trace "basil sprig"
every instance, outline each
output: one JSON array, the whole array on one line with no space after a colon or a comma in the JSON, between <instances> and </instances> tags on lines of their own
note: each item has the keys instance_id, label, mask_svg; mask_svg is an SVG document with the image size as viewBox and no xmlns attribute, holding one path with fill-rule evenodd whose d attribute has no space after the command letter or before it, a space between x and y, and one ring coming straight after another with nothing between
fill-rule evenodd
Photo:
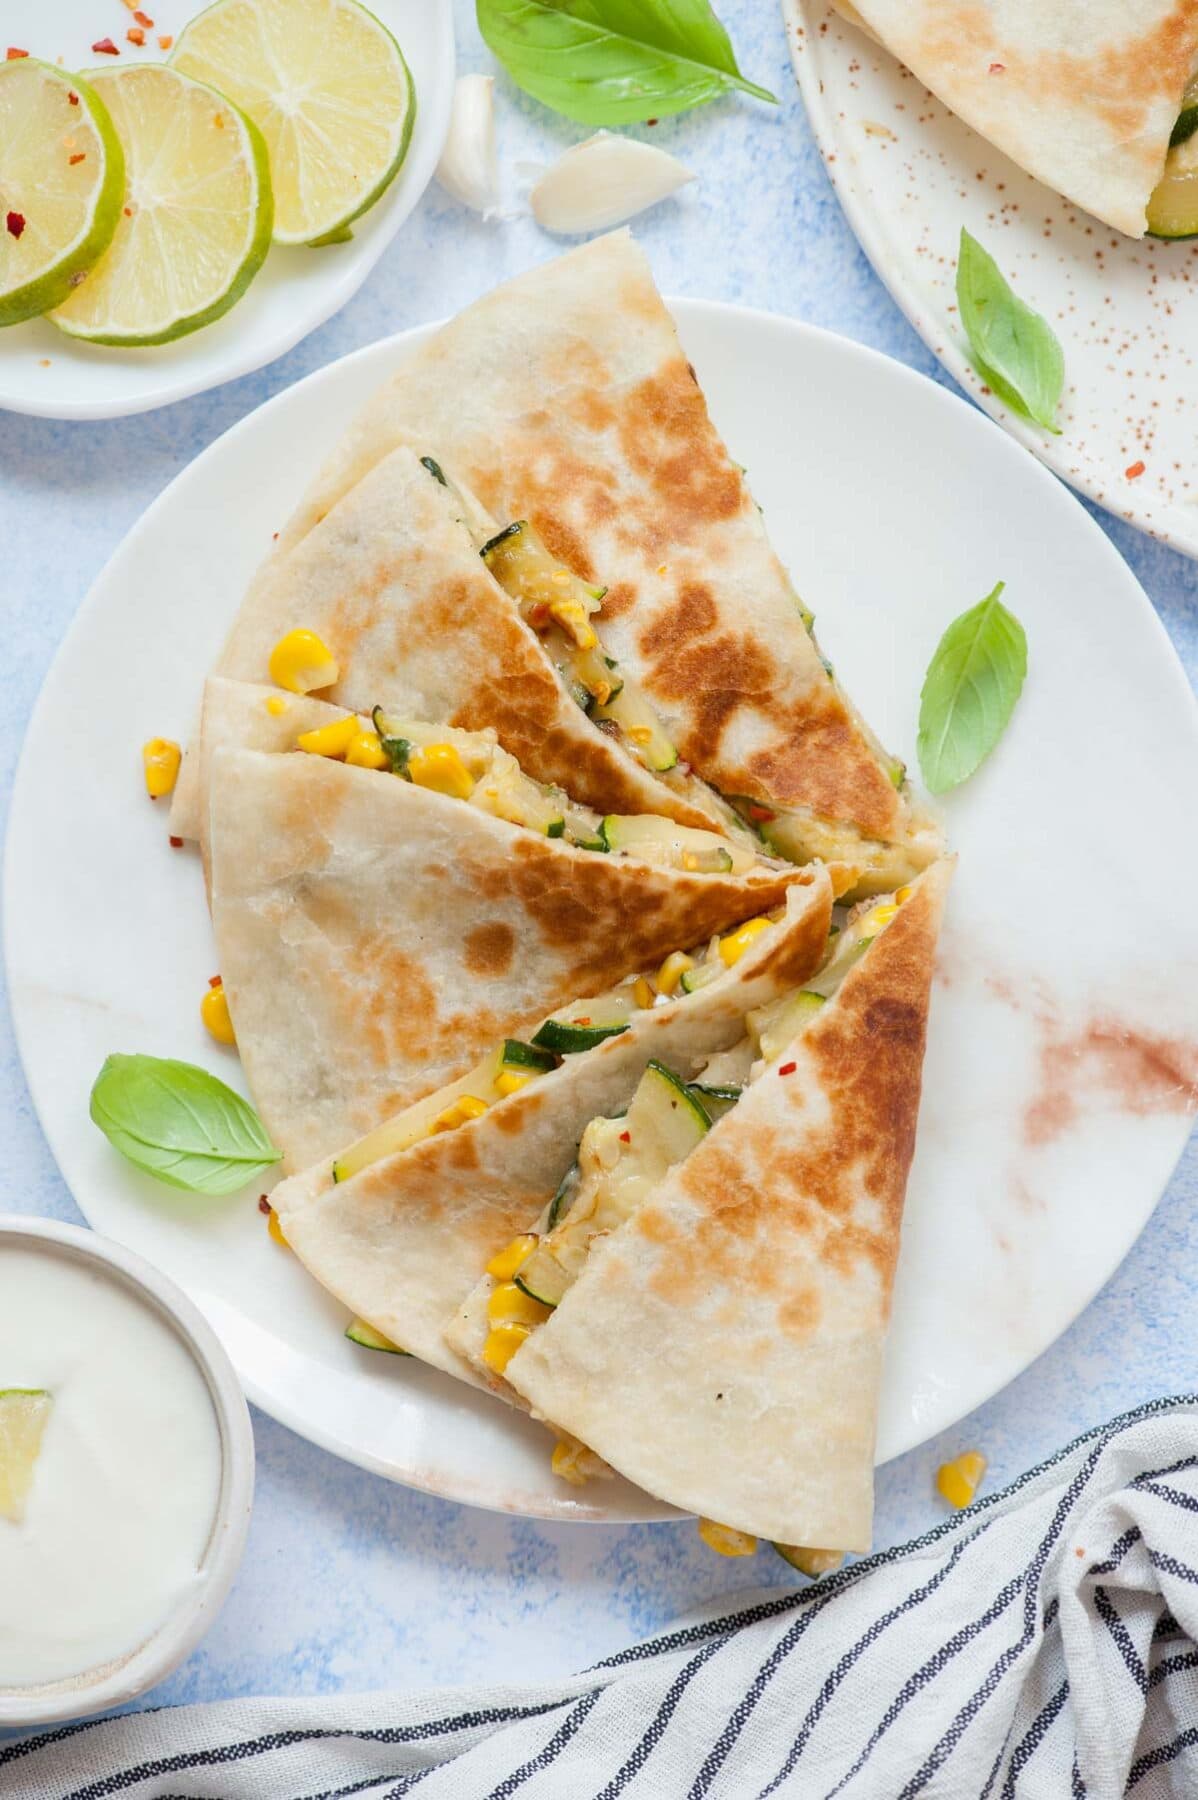
<instances>
[{"instance_id":1,"label":"basil sprig","mask_svg":"<svg viewBox=\"0 0 1198 1800\"><path fill-rule=\"evenodd\" d=\"M184 1190L212 1195L231 1194L271 1168L281 1158L253 1108L228 1086L202 1068L180 1061L143 1055L109 1055L91 1091L90 1118L127 1160L162 1182Z\"/></svg>"},{"instance_id":2,"label":"basil sprig","mask_svg":"<svg viewBox=\"0 0 1198 1800\"><path fill-rule=\"evenodd\" d=\"M1064 384L1064 358L1061 346L1047 320L1017 297L989 253L964 228L961 233L956 289L960 314L978 372L1003 403L1018 413L1058 435L1057 412Z\"/></svg>"},{"instance_id":3,"label":"basil sprig","mask_svg":"<svg viewBox=\"0 0 1198 1800\"><path fill-rule=\"evenodd\" d=\"M735 89L776 105L776 96L742 77L728 35L706 0L477 0L478 25L485 41L518 86L551 109L587 125L625 125L692 109Z\"/></svg>"},{"instance_id":4,"label":"basil sprig","mask_svg":"<svg viewBox=\"0 0 1198 1800\"><path fill-rule=\"evenodd\" d=\"M932 659L922 688L917 747L925 784L934 795L946 792L971 776L1001 738L1023 686L1027 668L1027 643L1024 628L999 599L1005 585L1001 581L987 598L958 617L946 630Z\"/></svg>"}]
</instances>

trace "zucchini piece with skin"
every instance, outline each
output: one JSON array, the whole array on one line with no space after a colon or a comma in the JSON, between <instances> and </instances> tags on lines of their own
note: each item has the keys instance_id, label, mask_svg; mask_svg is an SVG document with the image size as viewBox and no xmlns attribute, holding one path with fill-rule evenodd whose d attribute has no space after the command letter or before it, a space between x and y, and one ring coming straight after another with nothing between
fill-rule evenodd
<instances>
[{"instance_id":1,"label":"zucchini piece with skin","mask_svg":"<svg viewBox=\"0 0 1198 1800\"><path fill-rule=\"evenodd\" d=\"M356 1318L346 1328L345 1337L355 1344L367 1350L400 1356L412 1355L377 1331L364 1320Z\"/></svg>"},{"instance_id":2,"label":"zucchini piece with skin","mask_svg":"<svg viewBox=\"0 0 1198 1800\"><path fill-rule=\"evenodd\" d=\"M381 707L376 705L371 712L372 722L380 740L380 745L390 764L391 772L409 779L408 767L414 748L413 744L406 738L389 734Z\"/></svg>"},{"instance_id":3,"label":"zucchini piece with skin","mask_svg":"<svg viewBox=\"0 0 1198 1800\"><path fill-rule=\"evenodd\" d=\"M532 1045L566 1055L580 1053L591 1049L609 1037L620 1034L628 1029L628 1022L594 1023L581 1024L565 1020L549 1019L542 1025L532 1039Z\"/></svg>"},{"instance_id":4,"label":"zucchini piece with skin","mask_svg":"<svg viewBox=\"0 0 1198 1800\"><path fill-rule=\"evenodd\" d=\"M558 1059L552 1051L518 1040L506 1039L500 1052L499 1073L509 1072L525 1074L549 1072L557 1066Z\"/></svg>"},{"instance_id":5,"label":"zucchini piece with skin","mask_svg":"<svg viewBox=\"0 0 1198 1800\"><path fill-rule=\"evenodd\" d=\"M1146 214L1149 234L1158 238L1174 240L1198 236L1198 130L1192 130L1168 152L1164 172L1149 201Z\"/></svg>"},{"instance_id":6,"label":"zucchini piece with skin","mask_svg":"<svg viewBox=\"0 0 1198 1800\"><path fill-rule=\"evenodd\" d=\"M480 556L497 581L525 612L541 606L581 648L590 648L595 633L585 623L596 609L607 589L590 586L554 558L529 521L521 520L511 523L482 546Z\"/></svg>"},{"instance_id":7,"label":"zucchini piece with skin","mask_svg":"<svg viewBox=\"0 0 1198 1800\"><path fill-rule=\"evenodd\" d=\"M609 851L633 854L650 861L664 861L665 866L691 873L728 873L739 867L738 873L752 865L753 857L749 852L725 843L716 833L677 824L670 820L649 815L608 815L602 820L601 833Z\"/></svg>"}]
</instances>

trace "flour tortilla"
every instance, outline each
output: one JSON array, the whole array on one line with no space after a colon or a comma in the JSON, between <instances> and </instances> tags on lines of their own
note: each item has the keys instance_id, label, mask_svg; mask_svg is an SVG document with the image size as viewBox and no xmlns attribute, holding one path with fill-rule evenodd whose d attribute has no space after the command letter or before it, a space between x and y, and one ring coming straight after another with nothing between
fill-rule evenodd
<instances>
[{"instance_id":1,"label":"flour tortilla","mask_svg":"<svg viewBox=\"0 0 1198 1800\"><path fill-rule=\"evenodd\" d=\"M1039 180L1128 236L1142 237L1147 229L1146 206L1163 172L1172 131L1198 47L1198 0L998 0L856 0L838 7L853 23L860 23L962 119Z\"/></svg>"},{"instance_id":2,"label":"flour tortilla","mask_svg":"<svg viewBox=\"0 0 1198 1800\"><path fill-rule=\"evenodd\" d=\"M293 628L308 628L325 642L340 664L339 679L321 698L368 715L384 694L395 713L472 730L494 728L503 744L535 778L567 787L576 799L603 812L656 813L699 828L726 829L726 810L696 781L682 789L650 774L616 739L600 730L570 696L544 647L482 561L464 520L477 519L486 535L490 524L470 496L460 497L436 481L409 446L392 450L289 554L271 560L251 588L216 667L217 676L255 684L267 681L272 647ZM190 766L176 793L171 822L174 835L198 837L203 827L202 770ZM207 720L209 748L217 742L213 720Z\"/></svg>"},{"instance_id":3,"label":"flour tortilla","mask_svg":"<svg viewBox=\"0 0 1198 1800\"><path fill-rule=\"evenodd\" d=\"M245 1071L258 1109L291 1170L332 1154L413 1101L466 1072L490 1046L574 999L604 991L630 972L655 967L673 948L692 945L783 902L788 886L813 879L793 867L762 861L742 874L692 874L653 866L629 855L602 855L536 834L396 777L301 753L281 755L225 747L213 751L209 766L211 905L220 968Z\"/></svg>"},{"instance_id":4,"label":"flour tortilla","mask_svg":"<svg viewBox=\"0 0 1198 1800\"><path fill-rule=\"evenodd\" d=\"M900 880L935 854L939 839L896 789L870 734L827 674L743 475L718 435L645 258L625 231L604 237L507 283L471 306L403 362L351 427L281 537L279 555L286 556L401 440L422 434L446 467L501 524L527 517L562 561L587 580L609 585L598 622L604 642L653 700L684 759L722 794L786 806L834 827L837 841L813 843L810 853L856 860L855 837L911 847L892 880Z\"/></svg>"},{"instance_id":5,"label":"flour tortilla","mask_svg":"<svg viewBox=\"0 0 1198 1800\"><path fill-rule=\"evenodd\" d=\"M824 956L832 894L826 872L812 871L808 880L789 889L785 916L774 932L760 938L731 970L704 988L634 1017L627 1031L584 1053L568 1056L560 1067L455 1131L426 1140L334 1185L328 1159L277 1187L271 1196L288 1242L315 1277L357 1315L422 1359L475 1385L485 1385L479 1372L451 1348L442 1332L446 1321L477 1282L489 1258L534 1219L572 1162L579 1137L590 1118L627 1104L650 1058L657 1057L687 1075L742 1036L744 1014L806 979Z\"/></svg>"},{"instance_id":6,"label":"flour tortilla","mask_svg":"<svg viewBox=\"0 0 1198 1800\"><path fill-rule=\"evenodd\" d=\"M621 1474L673 1505L782 1544L859 1551L870 1546L877 1399L906 1185L915 1142L930 986L939 922L952 865L946 860L929 871L810 1026L616 1232L596 1240L580 1277L507 1365L506 1379L538 1415L581 1440Z\"/></svg>"}]
</instances>

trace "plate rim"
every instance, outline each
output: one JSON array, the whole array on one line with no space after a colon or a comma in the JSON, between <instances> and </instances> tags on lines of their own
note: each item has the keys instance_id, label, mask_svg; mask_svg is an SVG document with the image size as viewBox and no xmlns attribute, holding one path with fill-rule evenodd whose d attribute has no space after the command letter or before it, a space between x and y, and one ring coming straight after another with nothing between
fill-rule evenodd
<instances>
[{"instance_id":1,"label":"plate rim","mask_svg":"<svg viewBox=\"0 0 1198 1800\"><path fill-rule=\"evenodd\" d=\"M1137 507L1134 488L1121 508L1102 496L1112 477L1085 447L1071 446L1072 464L1065 455L1065 438L1042 432L1012 413L987 389L954 337L948 336L915 284L906 280L901 265L888 251L884 222L870 206L867 191L853 180L849 165L838 155L832 104L817 76L806 45L816 43L820 34L812 14L822 0L780 0L789 57L806 116L825 172L853 234L880 282L938 363L978 409L1064 483L1107 514L1189 558L1198 560L1198 514L1190 521L1177 501L1161 500L1151 521Z\"/></svg>"},{"instance_id":2,"label":"plate rim","mask_svg":"<svg viewBox=\"0 0 1198 1800\"><path fill-rule=\"evenodd\" d=\"M396 209L396 218L359 247L359 257L301 324L289 323L266 350L247 350L230 355L227 368L215 375L180 375L176 380L163 383L156 393L128 401L98 400L70 403L17 399L6 391L0 364L0 410L21 416L75 423L93 423L143 415L214 390L272 365L341 311L365 284L400 231L416 211L433 181L448 133L457 74L457 49L452 8L446 0L432 0L429 13L438 37L435 55L443 68L440 105L430 111L426 98L417 94L417 113L413 137L427 120L432 130L428 138L429 170L406 207ZM402 179L403 165L395 178Z\"/></svg>"},{"instance_id":3,"label":"plate rim","mask_svg":"<svg viewBox=\"0 0 1198 1800\"><path fill-rule=\"evenodd\" d=\"M285 408L295 393L323 383L334 387L349 367L419 345L446 321L437 319L376 340L321 366L244 414L171 478L116 545L93 580L56 649L27 720L10 790L2 885L2 954L10 994L15 987L13 929L16 862L10 850L25 787L35 779L29 757L29 744L50 704L49 690L54 672L75 636L100 605L111 570L135 536L148 527L199 463L219 457L239 434L249 433L264 412ZM647 1494L657 1513L614 1511L597 1516L577 1510L577 1503L565 1495L559 1504L510 1506L481 1496L460 1481L432 1482L401 1470L365 1448L345 1443L336 1430L304 1418L283 1398L270 1394L245 1370L233 1346L225 1344L249 1400L270 1417L329 1454L403 1486L509 1517L529 1517L547 1522L620 1525L669 1521L685 1516ZM682 326L688 318L735 318L745 324L768 325L857 358L935 396L933 405L962 410L1003 445L998 455L1020 456L1020 446L961 396L893 356L825 327L747 304L667 295L667 309ZM1177 651L1141 582L1098 522L1069 495L1080 522L1115 571L1129 606L1133 601L1165 652L1165 662L1186 708L1198 750L1198 704ZM1058 1341L1112 1278L1148 1224L1186 1148L1183 1135L1170 1169L1144 1218L1122 1245L1116 1260L1049 1340L1015 1370L996 1381L962 1413L927 1430L913 1424L914 1435L886 1460L908 1454L991 1399ZM91 1230L98 1230L57 1160L41 1103L42 1086L33 1079L22 1017L10 1003L9 1016L25 1082L44 1140L63 1184ZM184 1288L220 1336L220 1329L198 1291ZM1047 466L1033 464L1033 479L1061 487Z\"/></svg>"}]
</instances>

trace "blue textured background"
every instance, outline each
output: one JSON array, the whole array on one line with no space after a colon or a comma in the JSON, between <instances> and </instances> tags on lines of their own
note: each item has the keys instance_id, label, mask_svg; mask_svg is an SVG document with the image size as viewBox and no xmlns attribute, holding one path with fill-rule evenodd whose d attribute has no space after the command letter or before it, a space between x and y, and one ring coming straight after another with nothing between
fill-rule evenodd
<instances>
[{"instance_id":1,"label":"blue textured background","mask_svg":"<svg viewBox=\"0 0 1198 1800\"><path fill-rule=\"evenodd\" d=\"M154 1697L156 1703L262 1692L306 1692L534 1675L582 1666L734 1585L788 1580L776 1558L731 1567L700 1549L692 1524L635 1528L552 1527L488 1516L408 1492L341 1464L258 1415L259 1492L248 1552L235 1590L205 1645ZM6 800L32 701L79 602L115 546L169 479L245 413L319 366L393 331L450 313L495 283L559 249L527 219L485 227L434 187L353 304L268 370L154 415L101 425L60 425L0 414L0 536L5 628L0 660L0 787ZM794 87L777 9L760 0L720 0L745 73L779 92L779 109L732 101L644 132L695 168L700 181L637 225L664 292L741 301L828 326L944 379L859 252L826 179ZM878 1546L903 1540L939 1517L932 1474L945 1455L978 1444L991 1460L990 1486L1006 1480L1080 1430L1141 1399L1194 1386L1198 1351L1198 1158L1193 1143L1155 1217L1117 1277L1055 1348L979 1414L879 1474ZM0 1030L0 1105L7 1176L0 1207L78 1218L34 1119L5 1014ZM1180 557L1097 514L1147 589L1193 677L1198 663L1198 573ZM587 134L525 102L502 76L497 87L503 162L543 160ZM455 0L461 70L489 68L468 0Z\"/></svg>"}]
</instances>

